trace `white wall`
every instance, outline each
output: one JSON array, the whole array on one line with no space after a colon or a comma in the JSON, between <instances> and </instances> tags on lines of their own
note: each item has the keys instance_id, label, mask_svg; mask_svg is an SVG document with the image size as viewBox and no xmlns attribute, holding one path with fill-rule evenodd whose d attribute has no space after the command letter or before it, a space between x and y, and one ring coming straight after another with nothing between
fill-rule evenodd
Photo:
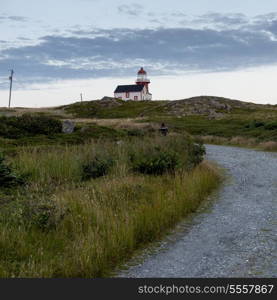
<instances>
[{"instance_id":1,"label":"white wall","mask_svg":"<svg viewBox=\"0 0 277 300\"><path fill-rule=\"evenodd\" d=\"M117 98L121 98L121 99L126 101L129 100L135 100L134 97L137 96L137 100L150 100L152 99L152 95L147 93L147 90L145 86L141 92L131 92L129 93L129 97L126 97L126 93L114 93L114 97Z\"/></svg>"},{"instance_id":2,"label":"white wall","mask_svg":"<svg viewBox=\"0 0 277 300\"><path fill-rule=\"evenodd\" d=\"M147 94L147 89L145 86L142 92L142 100L152 100L152 95L148 93Z\"/></svg>"},{"instance_id":3,"label":"white wall","mask_svg":"<svg viewBox=\"0 0 277 300\"><path fill-rule=\"evenodd\" d=\"M141 92L131 92L130 91L129 96L127 99L126 94L125 92L123 93L114 93L114 97L117 98L121 98L121 99L126 101L129 100L134 100L134 97L137 96L138 98L138 100L142 100L142 97Z\"/></svg>"}]
</instances>

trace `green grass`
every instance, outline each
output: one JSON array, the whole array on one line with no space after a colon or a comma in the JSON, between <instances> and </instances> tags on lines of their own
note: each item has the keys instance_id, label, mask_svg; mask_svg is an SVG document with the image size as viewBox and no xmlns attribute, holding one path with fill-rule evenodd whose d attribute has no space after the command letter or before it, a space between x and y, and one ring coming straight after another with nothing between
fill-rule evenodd
<instances>
[{"instance_id":1,"label":"green grass","mask_svg":"<svg viewBox=\"0 0 277 300\"><path fill-rule=\"evenodd\" d=\"M115 99L80 102L56 108L51 110L31 113L33 120L41 121L40 124L44 124L43 119L52 118L56 119L61 117L54 115L54 111L65 117L75 118L114 119L120 119L120 123L124 123L124 119L134 118L137 122L149 122L154 123L155 127L163 122L167 123L170 127L171 132L181 133L186 131L193 135L200 136L212 136L230 139L238 136L247 139L256 139L257 143L273 141L277 141L277 111L276 106L270 105L261 105L233 100L220 97L204 96L177 101L124 101ZM142 136L146 133L137 128L133 122L134 127L127 130L117 127L93 125L93 130L87 130L85 134L80 130L70 135L54 134L42 135L34 134L30 135L30 132L21 133L24 128L11 128L10 123L14 124L13 118L21 122L19 119L24 117L14 117L10 118L2 118L2 123L0 130L0 142L5 145L13 145L17 146L29 144L35 145L76 144L85 142L92 138L119 138L130 135ZM10 126L3 126L3 120ZM262 122L263 126L256 126L254 125ZM85 122L79 126L88 126Z\"/></svg>"},{"instance_id":2,"label":"green grass","mask_svg":"<svg viewBox=\"0 0 277 300\"><path fill-rule=\"evenodd\" d=\"M264 122L266 126L256 127L251 127L252 122L256 119L246 119L241 117L234 118L231 116L221 119L213 119L211 120L204 116L188 116L180 118L166 117L161 118L159 117L146 119L145 121L149 123L149 121L158 123L165 122L169 126L172 131L181 133L185 131L193 135L200 136L214 136L228 138L239 136L247 138L255 138L258 142L267 141L277 141L277 130L275 129L270 130L267 127L268 124L273 124L271 120Z\"/></svg>"},{"instance_id":3,"label":"green grass","mask_svg":"<svg viewBox=\"0 0 277 300\"><path fill-rule=\"evenodd\" d=\"M73 114L74 116L84 118L129 118L142 117L146 114L148 115L152 110L155 115L163 111L161 106L165 104L165 101L137 101L137 102L118 100L114 100L114 105L104 104L100 101L80 102L67 106L63 107L67 113Z\"/></svg>"},{"instance_id":4,"label":"green grass","mask_svg":"<svg viewBox=\"0 0 277 300\"><path fill-rule=\"evenodd\" d=\"M95 124L91 124L89 125L75 128L77 130L70 134L65 134L61 133L51 134L47 135L39 134L32 136L26 136L14 139L10 139L4 138L0 136L0 147L6 149L17 149L22 146L28 146L57 145L66 145L83 144L93 139L106 139L115 140L127 137L128 135L128 130L121 130L106 126L99 126Z\"/></svg>"},{"instance_id":5,"label":"green grass","mask_svg":"<svg viewBox=\"0 0 277 300\"><path fill-rule=\"evenodd\" d=\"M237 137L256 140L256 144L264 142L277 142L277 127L276 123L277 117L277 111L276 106L270 105L260 105L237 101L218 97L203 96L191 99L176 101L145 101L137 102L131 101L111 100L110 102L94 101L73 104L65 107L64 108L67 113L71 113L77 117L94 118L135 118L144 117L136 122L150 122L156 124L160 124L164 121L170 128L171 132L181 133L185 131L196 136L213 136L230 140ZM213 114L218 114L215 118ZM263 124L259 127L257 124Z\"/></svg>"},{"instance_id":6,"label":"green grass","mask_svg":"<svg viewBox=\"0 0 277 300\"><path fill-rule=\"evenodd\" d=\"M23 147L15 155L5 158L12 169L20 174L27 174L27 183L24 187L17 187L9 191L0 189L0 197L2 197L0 216L0 277L106 277L114 267L123 262L137 249L152 241L160 238L183 217L196 210L201 201L214 189L218 186L220 177L216 169L203 162L194 167L191 162L200 162L199 158L202 154L196 151L193 139L187 135L178 136L133 138L119 143L107 140L101 140L83 145L48 147ZM160 175L144 175L133 170L131 157L135 153L146 153L151 156L158 148L174 152L182 158L176 168ZM114 161L106 176L84 181L82 174L84 165L97 157L111 157Z\"/></svg>"}]
</instances>

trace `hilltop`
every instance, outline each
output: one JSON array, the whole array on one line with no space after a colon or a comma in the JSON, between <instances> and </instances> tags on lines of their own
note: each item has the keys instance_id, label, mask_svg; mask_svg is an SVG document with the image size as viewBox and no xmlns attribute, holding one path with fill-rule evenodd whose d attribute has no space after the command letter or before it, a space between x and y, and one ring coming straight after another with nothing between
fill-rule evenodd
<instances>
[{"instance_id":1,"label":"hilltop","mask_svg":"<svg viewBox=\"0 0 277 300\"><path fill-rule=\"evenodd\" d=\"M228 115L245 113L249 114L260 113L267 113L267 118L274 117L277 112L277 105L268 105L258 104L220 97L210 96L199 96L190 98L178 100L132 101L125 101L111 97L104 97L100 100L85 101L57 107L41 108L16 108L10 109L4 108L0 108L0 115L5 115L10 116L17 115L21 115L25 113L51 114L63 117L84 118L134 118L152 116L174 116L178 117L193 116L206 116L210 118L222 118Z\"/></svg>"},{"instance_id":2,"label":"hilltop","mask_svg":"<svg viewBox=\"0 0 277 300\"><path fill-rule=\"evenodd\" d=\"M109 97L105 97L100 100L82 102L78 102L70 105L60 107L66 114L71 114L75 117L90 118L128 118L152 116L172 116L181 117L197 115L207 116L210 118L220 118L227 114L248 112L246 113L262 112L273 113L277 112L277 105L265 105L213 96L199 96L196 97L185 99L169 101L137 101L139 102L130 101L126 102L121 100Z\"/></svg>"}]
</instances>

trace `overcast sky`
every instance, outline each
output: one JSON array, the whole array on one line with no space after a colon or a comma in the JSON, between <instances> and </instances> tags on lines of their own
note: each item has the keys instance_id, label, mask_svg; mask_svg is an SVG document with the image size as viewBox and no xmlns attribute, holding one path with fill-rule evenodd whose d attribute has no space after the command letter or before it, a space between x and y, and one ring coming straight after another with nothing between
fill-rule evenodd
<instances>
[{"instance_id":1,"label":"overcast sky","mask_svg":"<svg viewBox=\"0 0 277 300\"><path fill-rule=\"evenodd\" d=\"M175 0L143 0L137 1L115 0L23 0L0 0L0 106L6 106L8 101L9 69L15 69L14 83L13 106L53 106L77 101L82 91L86 100L98 99L105 95L112 96L117 84L131 84L135 81L136 73L139 67L144 66L151 81L150 89L154 99L180 99L200 95L214 95L261 103L277 104L277 91L276 87L277 73L277 0L235 0L231 1L215 0L195 0L191 1Z\"/></svg>"}]
</instances>

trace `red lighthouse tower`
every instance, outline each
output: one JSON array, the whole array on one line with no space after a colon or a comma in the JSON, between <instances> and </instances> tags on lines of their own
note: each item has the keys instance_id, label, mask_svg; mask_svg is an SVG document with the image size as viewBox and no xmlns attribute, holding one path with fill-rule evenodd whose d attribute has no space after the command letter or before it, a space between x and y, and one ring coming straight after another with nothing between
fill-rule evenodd
<instances>
[{"instance_id":1,"label":"red lighthouse tower","mask_svg":"<svg viewBox=\"0 0 277 300\"><path fill-rule=\"evenodd\" d=\"M149 93L149 89L148 85L150 84L150 80L147 77L147 73L143 68L142 66L141 69L138 71L137 76L136 84L139 85L144 85L146 87L147 93Z\"/></svg>"}]
</instances>

